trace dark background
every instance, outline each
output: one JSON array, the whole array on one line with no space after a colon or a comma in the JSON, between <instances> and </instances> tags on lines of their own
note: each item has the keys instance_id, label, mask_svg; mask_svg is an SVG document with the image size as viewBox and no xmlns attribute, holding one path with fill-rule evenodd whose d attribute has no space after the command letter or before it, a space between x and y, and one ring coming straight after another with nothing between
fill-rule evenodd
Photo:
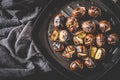
<instances>
[{"instance_id":1,"label":"dark background","mask_svg":"<svg viewBox=\"0 0 120 80\"><path fill-rule=\"evenodd\" d=\"M23 14L22 16L18 14L17 15L18 19L22 21L22 18L25 14L24 13L28 12L25 10L29 10L28 11L33 9L34 7L39 6L42 10L48 2L50 0L23 0L24 4L23 2L22 4L22 0L20 2L20 0L0 0L0 2L2 1L2 7L5 9L12 9L12 10L14 9L21 10L21 14L22 12ZM39 72L39 71L31 75L19 78L15 77L17 78L9 77L0 77L0 80L67 80L67 79L56 72L56 71L53 70L49 72L41 72L43 71ZM120 60L117 65L110 71L109 70L108 74L104 75L105 76L100 79L102 80L120 80L120 75L119 77L120 73ZM108 2L112 0L100 0L102 1L106 1L106 5L109 6L110 9L113 9L116 14L119 18L120 20L120 10L119 10L111 4ZM115 5L120 8L120 0L114 0L113 4L117 4ZM12 1L14 1L14 3L18 3L13 6L9 6L7 5L12 5L11 2ZM33 23L35 20L36 19L33 19ZM26 23L27 21L24 22L23 20L23 23ZM3 4L7 2L8 2L7 4ZM5 15L0 15L0 16L4 16ZM7 28L9 26L8 24ZM1 11L0 13L2 14ZM31 4L32 2L32 6ZM1 9L1 5L0 7ZM0 24L1 26L1 22ZM29 6L31 7L28 7Z\"/></svg>"}]
</instances>

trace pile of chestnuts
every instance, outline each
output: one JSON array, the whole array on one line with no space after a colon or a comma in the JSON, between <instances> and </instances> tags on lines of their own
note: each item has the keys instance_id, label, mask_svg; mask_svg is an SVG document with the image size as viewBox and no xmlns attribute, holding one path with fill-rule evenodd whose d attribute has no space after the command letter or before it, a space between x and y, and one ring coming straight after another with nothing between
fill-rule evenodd
<instances>
[{"instance_id":1,"label":"pile of chestnuts","mask_svg":"<svg viewBox=\"0 0 120 80\"><path fill-rule=\"evenodd\" d=\"M69 59L72 60L70 64L70 69L71 71L75 71L80 69L81 70L85 68L83 67L90 68L95 68L98 61L104 60L104 59L106 56L106 50L104 46L107 45L114 45L119 41L118 34L113 32L111 34L112 28L111 24L108 20L102 19L104 20L96 20L99 16L100 18L102 14L102 10L99 8L95 6L90 6L87 10L86 7L78 7L72 10L72 14L70 17L66 17L62 14L60 13L54 17L53 28L53 29L49 37L49 39L52 43L52 48L56 53L59 52L61 53L61 57L62 55L65 59ZM79 20L86 16L88 16L91 18L88 20L83 20L80 22ZM107 32L107 37L106 35ZM75 59L71 59L73 58Z\"/></svg>"}]
</instances>

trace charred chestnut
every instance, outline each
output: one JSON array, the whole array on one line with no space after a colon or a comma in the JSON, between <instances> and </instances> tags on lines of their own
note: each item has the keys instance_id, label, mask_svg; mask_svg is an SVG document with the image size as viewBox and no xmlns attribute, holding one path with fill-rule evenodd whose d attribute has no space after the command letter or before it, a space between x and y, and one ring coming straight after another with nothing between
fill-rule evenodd
<instances>
[{"instance_id":1,"label":"charred chestnut","mask_svg":"<svg viewBox=\"0 0 120 80\"><path fill-rule=\"evenodd\" d=\"M85 64L87 68L95 68L96 66L92 59L88 57L83 60L85 60L84 63Z\"/></svg>"},{"instance_id":2,"label":"charred chestnut","mask_svg":"<svg viewBox=\"0 0 120 80\"><path fill-rule=\"evenodd\" d=\"M94 36L92 34L88 34L84 39L84 42L86 46L91 46L92 45L94 40Z\"/></svg>"},{"instance_id":3,"label":"charred chestnut","mask_svg":"<svg viewBox=\"0 0 120 80\"><path fill-rule=\"evenodd\" d=\"M72 71L76 71L77 69L81 69L82 71L83 67L83 63L79 60L77 60L73 61L70 65L70 70Z\"/></svg>"},{"instance_id":4,"label":"charred chestnut","mask_svg":"<svg viewBox=\"0 0 120 80\"><path fill-rule=\"evenodd\" d=\"M62 43L58 42L53 42L52 47L56 52L58 52L64 50L64 45Z\"/></svg>"},{"instance_id":5,"label":"charred chestnut","mask_svg":"<svg viewBox=\"0 0 120 80\"><path fill-rule=\"evenodd\" d=\"M72 12L72 16L75 17L81 17L85 15L86 11L85 7L77 7L79 8L75 8Z\"/></svg>"},{"instance_id":6,"label":"charred chestnut","mask_svg":"<svg viewBox=\"0 0 120 80\"><path fill-rule=\"evenodd\" d=\"M80 57L78 58L82 57L86 57L88 54L87 48L84 46L78 46L76 47L77 53L77 57Z\"/></svg>"},{"instance_id":7,"label":"charred chestnut","mask_svg":"<svg viewBox=\"0 0 120 80\"><path fill-rule=\"evenodd\" d=\"M58 39L59 35L59 34L58 30L54 30L51 35L50 39L52 40L50 41L56 41Z\"/></svg>"},{"instance_id":8,"label":"charred chestnut","mask_svg":"<svg viewBox=\"0 0 120 80\"><path fill-rule=\"evenodd\" d=\"M96 47L92 47L91 50L90 54L92 58L96 60L100 60L104 58L105 56L105 49L103 48L99 48L97 49Z\"/></svg>"},{"instance_id":9,"label":"charred chestnut","mask_svg":"<svg viewBox=\"0 0 120 80\"><path fill-rule=\"evenodd\" d=\"M103 46L105 42L104 37L104 35L102 34L97 34L96 37L96 45L99 47Z\"/></svg>"},{"instance_id":10,"label":"charred chestnut","mask_svg":"<svg viewBox=\"0 0 120 80\"><path fill-rule=\"evenodd\" d=\"M65 42L68 38L68 32L65 30L61 30L59 33L59 38L60 42Z\"/></svg>"},{"instance_id":11,"label":"charred chestnut","mask_svg":"<svg viewBox=\"0 0 120 80\"><path fill-rule=\"evenodd\" d=\"M99 22L99 29L104 33L111 30L111 26L109 22L107 20L103 20Z\"/></svg>"},{"instance_id":12,"label":"charred chestnut","mask_svg":"<svg viewBox=\"0 0 120 80\"><path fill-rule=\"evenodd\" d=\"M54 22L54 27L58 28L62 28L65 27L66 19L64 16L65 15L59 14L56 16L55 15Z\"/></svg>"},{"instance_id":13,"label":"charred chestnut","mask_svg":"<svg viewBox=\"0 0 120 80\"><path fill-rule=\"evenodd\" d=\"M71 45L66 47L64 52L62 54L63 57L66 58L72 58L73 56L74 53L75 55L75 50L74 46Z\"/></svg>"},{"instance_id":14,"label":"charred chestnut","mask_svg":"<svg viewBox=\"0 0 120 80\"><path fill-rule=\"evenodd\" d=\"M95 6L91 6L88 11L89 16L93 17L97 18L95 17L101 16L101 9Z\"/></svg>"},{"instance_id":15,"label":"charred chestnut","mask_svg":"<svg viewBox=\"0 0 120 80\"><path fill-rule=\"evenodd\" d=\"M108 44L114 44L118 42L119 40L118 35L115 33L113 33L109 35L107 39Z\"/></svg>"},{"instance_id":16,"label":"charred chestnut","mask_svg":"<svg viewBox=\"0 0 120 80\"><path fill-rule=\"evenodd\" d=\"M82 27L83 31L85 31L87 33L93 33L95 31L96 27L96 26L94 21L85 21L82 23Z\"/></svg>"},{"instance_id":17,"label":"charred chestnut","mask_svg":"<svg viewBox=\"0 0 120 80\"><path fill-rule=\"evenodd\" d=\"M78 29L79 25L77 19L74 17L70 17L67 19L66 26L69 32L74 32Z\"/></svg>"}]
</instances>

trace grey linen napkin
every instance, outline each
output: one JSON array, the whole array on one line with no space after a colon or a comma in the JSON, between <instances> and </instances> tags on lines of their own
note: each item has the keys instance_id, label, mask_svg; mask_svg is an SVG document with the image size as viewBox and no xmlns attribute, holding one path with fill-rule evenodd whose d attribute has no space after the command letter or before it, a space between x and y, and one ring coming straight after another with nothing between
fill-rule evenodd
<instances>
[{"instance_id":1,"label":"grey linen napkin","mask_svg":"<svg viewBox=\"0 0 120 80\"><path fill-rule=\"evenodd\" d=\"M37 72L47 72L51 71L51 69L48 64L48 63L42 54L37 48L34 43L31 37L31 33L33 29L32 24L33 26L34 18L35 20L38 13L44 5L42 4L47 2L47 0L43 1L44 0L0 0L1 5L0 6L0 43L0 77L23 77L28 76Z\"/></svg>"}]
</instances>

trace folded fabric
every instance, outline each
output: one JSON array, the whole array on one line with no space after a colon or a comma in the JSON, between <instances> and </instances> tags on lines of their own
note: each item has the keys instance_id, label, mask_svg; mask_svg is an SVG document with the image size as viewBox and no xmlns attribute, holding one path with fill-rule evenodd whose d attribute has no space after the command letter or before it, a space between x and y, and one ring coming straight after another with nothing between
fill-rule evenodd
<instances>
[{"instance_id":1,"label":"folded fabric","mask_svg":"<svg viewBox=\"0 0 120 80\"><path fill-rule=\"evenodd\" d=\"M47 72L51 71L51 68L49 66L47 61L42 54L37 48L34 43L31 37L31 33L33 28L32 25L38 13L44 5L42 4L48 1L41 2L44 0L1 0L0 15L0 52L0 77L22 77L27 76L33 74L34 74L37 72Z\"/></svg>"},{"instance_id":2,"label":"folded fabric","mask_svg":"<svg viewBox=\"0 0 120 80\"><path fill-rule=\"evenodd\" d=\"M19 77L28 75L34 72L35 70L35 68L40 68L38 69L44 72L50 71L51 69L49 67L47 62L35 45L31 38L31 30L32 32L31 22L29 22L25 25L21 25L17 27L13 28L5 29L0 30L2 31L2 36L3 34L4 35L4 39L3 36L2 37L0 41L0 68L1 66L0 71L0 76L4 76L6 77L10 76Z\"/></svg>"}]
</instances>

